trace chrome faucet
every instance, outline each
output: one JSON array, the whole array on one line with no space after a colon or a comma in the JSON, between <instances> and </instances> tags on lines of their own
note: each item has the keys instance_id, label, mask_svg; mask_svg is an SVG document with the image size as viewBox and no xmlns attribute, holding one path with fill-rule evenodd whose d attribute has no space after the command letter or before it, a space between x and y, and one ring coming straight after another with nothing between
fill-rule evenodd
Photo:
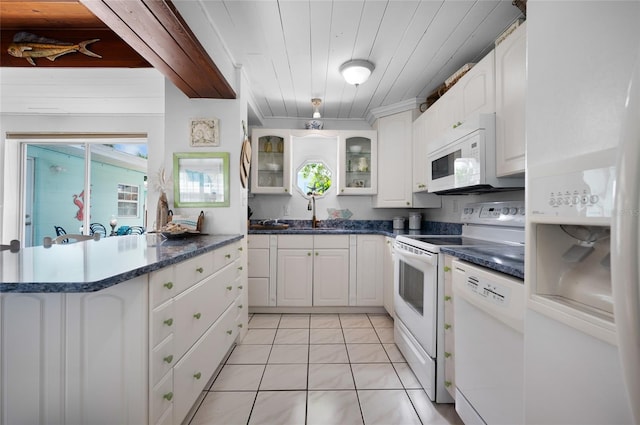
<instances>
[{"instance_id":1,"label":"chrome faucet","mask_svg":"<svg viewBox=\"0 0 640 425\"><path fill-rule=\"evenodd\" d=\"M308 192L307 195L310 196L307 208L308 211L312 211L312 228L316 228L318 224L318 221L316 217L316 205L315 194L312 192Z\"/></svg>"}]
</instances>

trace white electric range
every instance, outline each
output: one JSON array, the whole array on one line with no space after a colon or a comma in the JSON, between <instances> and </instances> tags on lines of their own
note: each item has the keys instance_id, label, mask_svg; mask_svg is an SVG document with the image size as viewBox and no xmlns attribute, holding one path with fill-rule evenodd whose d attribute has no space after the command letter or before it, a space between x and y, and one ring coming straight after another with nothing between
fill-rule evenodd
<instances>
[{"instance_id":1,"label":"white electric range","mask_svg":"<svg viewBox=\"0 0 640 425\"><path fill-rule=\"evenodd\" d=\"M440 248L445 247L498 246L509 245L520 246L524 245L524 233L525 215L524 202L518 201L479 203L465 205L461 218L463 223L461 235L398 235L395 241L394 292L395 323L394 340L431 400L440 403L450 403L454 401L445 388L444 375L444 347L442 343L444 335L444 272L443 268L444 260Z\"/></svg>"}]
</instances>

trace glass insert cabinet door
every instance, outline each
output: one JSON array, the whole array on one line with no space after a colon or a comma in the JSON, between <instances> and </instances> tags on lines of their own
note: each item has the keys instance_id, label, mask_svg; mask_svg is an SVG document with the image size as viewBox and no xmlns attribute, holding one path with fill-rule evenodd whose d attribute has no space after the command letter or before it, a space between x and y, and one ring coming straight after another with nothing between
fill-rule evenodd
<instances>
[{"instance_id":1,"label":"glass insert cabinet door","mask_svg":"<svg viewBox=\"0 0 640 425\"><path fill-rule=\"evenodd\" d=\"M252 193L275 194L291 194L291 160L290 137L289 130L268 130L254 129L251 136L252 142L251 187Z\"/></svg>"},{"instance_id":2,"label":"glass insert cabinet door","mask_svg":"<svg viewBox=\"0 0 640 425\"><path fill-rule=\"evenodd\" d=\"M340 175L338 195L371 195L377 193L377 131L355 131L353 132L341 132L339 140Z\"/></svg>"}]
</instances>

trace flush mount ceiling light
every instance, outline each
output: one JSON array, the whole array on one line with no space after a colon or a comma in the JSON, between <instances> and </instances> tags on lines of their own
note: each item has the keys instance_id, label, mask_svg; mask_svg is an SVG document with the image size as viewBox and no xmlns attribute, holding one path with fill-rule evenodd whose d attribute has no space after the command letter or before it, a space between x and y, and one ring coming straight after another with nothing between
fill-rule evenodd
<instances>
[{"instance_id":1,"label":"flush mount ceiling light","mask_svg":"<svg viewBox=\"0 0 640 425\"><path fill-rule=\"evenodd\" d=\"M314 108L313 117L314 119L318 119L322 117L321 116L319 109L320 105L322 101L320 98L313 98L312 97L311 102Z\"/></svg>"},{"instance_id":2,"label":"flush mount ceiling light","mask_svg":"<svg viewBox=\"0 0 640 425\"><path fill-rule=\"evenodd\" d=\"M343 64L340 68L340 72L345 79L347 83L352 84L357 86L363 83L368 79L374 68L374 66L371 62L364 60L352 60Z\"/></svg>"}]
</instances>

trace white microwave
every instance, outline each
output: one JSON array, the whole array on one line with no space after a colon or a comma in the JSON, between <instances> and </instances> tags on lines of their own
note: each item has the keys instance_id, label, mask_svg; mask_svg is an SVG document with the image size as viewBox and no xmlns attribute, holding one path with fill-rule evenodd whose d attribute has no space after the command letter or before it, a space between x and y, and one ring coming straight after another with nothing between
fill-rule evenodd
<instances>
[{"instance_id":1,"label":"white microwave","mask_svg":"<svg viewBox=\"0 0 640 425\"><path fill-rule=\"evenodd\" d=\"M428 176L428 191L440 194L455 194L484 193L511 190L519 190L524 189L524 177L508 177L500 178L496 177L495 114L480 114L475 117L466 121L463 128L453 129L449 135L445 135L443 139L452 141L433 151L428 152L427 158Z\"/></svg>"}]
</instances>

